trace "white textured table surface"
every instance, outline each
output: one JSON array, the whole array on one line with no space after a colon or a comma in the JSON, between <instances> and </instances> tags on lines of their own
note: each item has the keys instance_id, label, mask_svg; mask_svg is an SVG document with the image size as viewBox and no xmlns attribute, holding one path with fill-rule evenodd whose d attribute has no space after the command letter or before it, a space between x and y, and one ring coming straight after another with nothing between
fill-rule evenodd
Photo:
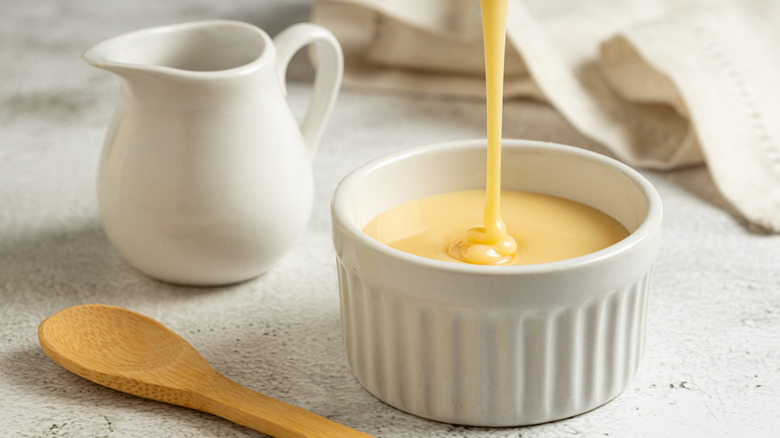
<instances>
[{"instance_id":1,"label":"white textured table surface","mask_svg":"<svg viewBox=\"0 0 780 438\"><path fill-rule=\"evenodd\" d=\"M104 132L117 98L118 80L106 73L86 66L79 58L82 50L101 39L141 27L208 18L234 18L256 23L273 35L291 23L308 20L309 6L306 1L118 1L3 0L0 16L0 388L0 436L217 437L260 436L256 432L209 415L130 396L88 382L55 365L39 348L35 329L43 318L70 305L97 302L127 307L164 322L193 344L215 368L239 383L379 437L493 437L778 436L780 429L780 236L757 235L746 230L714 188L704 167L668 173L643 172L659 189L665 205L664 240L651 293L646 350L637 376L626 392L603 407L571 419L532 427L492 429L442 424L417 418L389 407L364 391L348 370L341 342L336 271L330 237L329 198L337 182L351 169L367 160L399 149L435 142L483 136L484 108L481 102L343 92L314 163L316 200L305 240L263 277L228 288L190 288L167 285L145 278L120 260L100 229L95 206L95 176ZM505 136L553 141L594 148L551 109L535 102L507 102ZM301 113L311 87L303 80L290 84L290 104ZM310 72L304 60L298 59L292 79L305 79Z\"/></svg>"}]
</instances>

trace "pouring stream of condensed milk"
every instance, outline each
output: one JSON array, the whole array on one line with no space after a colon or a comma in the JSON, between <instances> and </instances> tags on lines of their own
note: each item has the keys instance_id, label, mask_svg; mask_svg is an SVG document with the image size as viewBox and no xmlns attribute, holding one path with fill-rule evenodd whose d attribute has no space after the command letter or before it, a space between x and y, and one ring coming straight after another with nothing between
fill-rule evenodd
<instances>
[{"instance_id":1,"label":"pouring stream of condensed milk","mask_svg":"<svg viewBox=\"0 0 780 438\"><path fill-rule=\"evenodd\" d=\"M473 264L493 265L507 263L517 251L517 243L506 231L506 227L501 217L501 150L503 85L507 0L481 0L486 78L487 128L487 164L486 197L484 212L484 226L478 226L468 229L463 239L452 246L449 251L452 257Z\"/></svg>"},{"instance_id":2,"label":"pouring stream of condensed milk","mask_svg":"<svg viewBox=\"0 0 780 438\"><path fill-rule=\"evenodd\" d=\"M628 231L617 221L600 211L580 203L549 195L512 190L501 191L501 153L503 85L507 0L481 0L481 6L485 54L487 118L487 174L485 191L474 190L439 194L397 206L381 214L368 223L362 230L369 236L398 250L432 259L481 265L511 265L545 263L581 256L607 247L621 240L628 235Z\"/></svg>"}]
</instances>

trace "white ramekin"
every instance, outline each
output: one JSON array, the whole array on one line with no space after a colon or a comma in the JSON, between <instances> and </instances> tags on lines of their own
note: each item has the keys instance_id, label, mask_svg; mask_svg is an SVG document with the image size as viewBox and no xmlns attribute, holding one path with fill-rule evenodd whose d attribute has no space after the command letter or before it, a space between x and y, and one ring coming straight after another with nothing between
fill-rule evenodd
<instances>
[{"instance_id":1,"label":"white ramekin","mask_svg":"<svg viewBox=\"0 0 780 438\"><path fill-rule=\"evenodd\" d=\"M613 216L632 232L627 238L603 250L573 259L534 265L502 267L474 266L426 259L390 248L363 234L361 228L375 216L392 207L411 200L443 192L483 188L485 180L485 141L471 140L420 147L392 154L356 169L339 184L332 199L333 237L338 262L343 338L349 366L361 384L380 399L397 408L422 417L457 424L487 426L512 426L539 423L569 417L595 408L623 392L635 374L644 346L648 290L661 236L662 202L649 182L630 167L602 155L567 146L522 140L503 141L502 187L546 193L582 202Z\"/></svg>"}]
</instances>

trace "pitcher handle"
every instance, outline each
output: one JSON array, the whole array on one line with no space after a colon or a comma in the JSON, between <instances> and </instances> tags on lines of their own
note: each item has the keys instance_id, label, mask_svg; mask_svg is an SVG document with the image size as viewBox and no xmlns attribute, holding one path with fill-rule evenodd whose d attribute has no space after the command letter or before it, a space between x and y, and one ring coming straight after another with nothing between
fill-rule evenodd
<instances>
[{"instance_id":1,"label":"pitcher handle","mask_svg":"<svg viewBox=\"0 0 780 438\"><path fill-rule=\"evenodd\" d=\"M341 47L333 34L326 29L318 25L310 23L299 23L288 28L277 35L274 39L277 55L277 75L280 81L282 91L286 96L286 74L289 63L293 55L305 46L314 43L316 50L316 72L313 88L313 93L305 116L301 125L301 131L309 158L313 159L319 145L327 121L331 113L336 100L343 76L343 56Z\"/></svg>"}]
</instances>

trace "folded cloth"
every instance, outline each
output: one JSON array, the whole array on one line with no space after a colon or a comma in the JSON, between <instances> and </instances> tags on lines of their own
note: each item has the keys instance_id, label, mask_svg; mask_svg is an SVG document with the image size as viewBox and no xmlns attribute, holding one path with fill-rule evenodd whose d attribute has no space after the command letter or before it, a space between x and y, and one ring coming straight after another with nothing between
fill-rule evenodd
<instances>
[{"instance_id":1,"label":"folded cloth","mask_svg":"<svg viewBox=\"0 0 780 438\"><path fill-rule=\"evenodd\" d=\"M585 135L609 148L617 157L634 166L658 169L670 169L706 162L719 191L755 227L780 234L780 74L780 49L780 2L768 0L604 0L509 0L505 89L506 97L529 97L549 102ZM315 0L312 20L331 29L343 45L345 56L345 85L359 88L474 96L484 96L484 64L479 3L475 0Z\"/></svg>"}]
</instances>

